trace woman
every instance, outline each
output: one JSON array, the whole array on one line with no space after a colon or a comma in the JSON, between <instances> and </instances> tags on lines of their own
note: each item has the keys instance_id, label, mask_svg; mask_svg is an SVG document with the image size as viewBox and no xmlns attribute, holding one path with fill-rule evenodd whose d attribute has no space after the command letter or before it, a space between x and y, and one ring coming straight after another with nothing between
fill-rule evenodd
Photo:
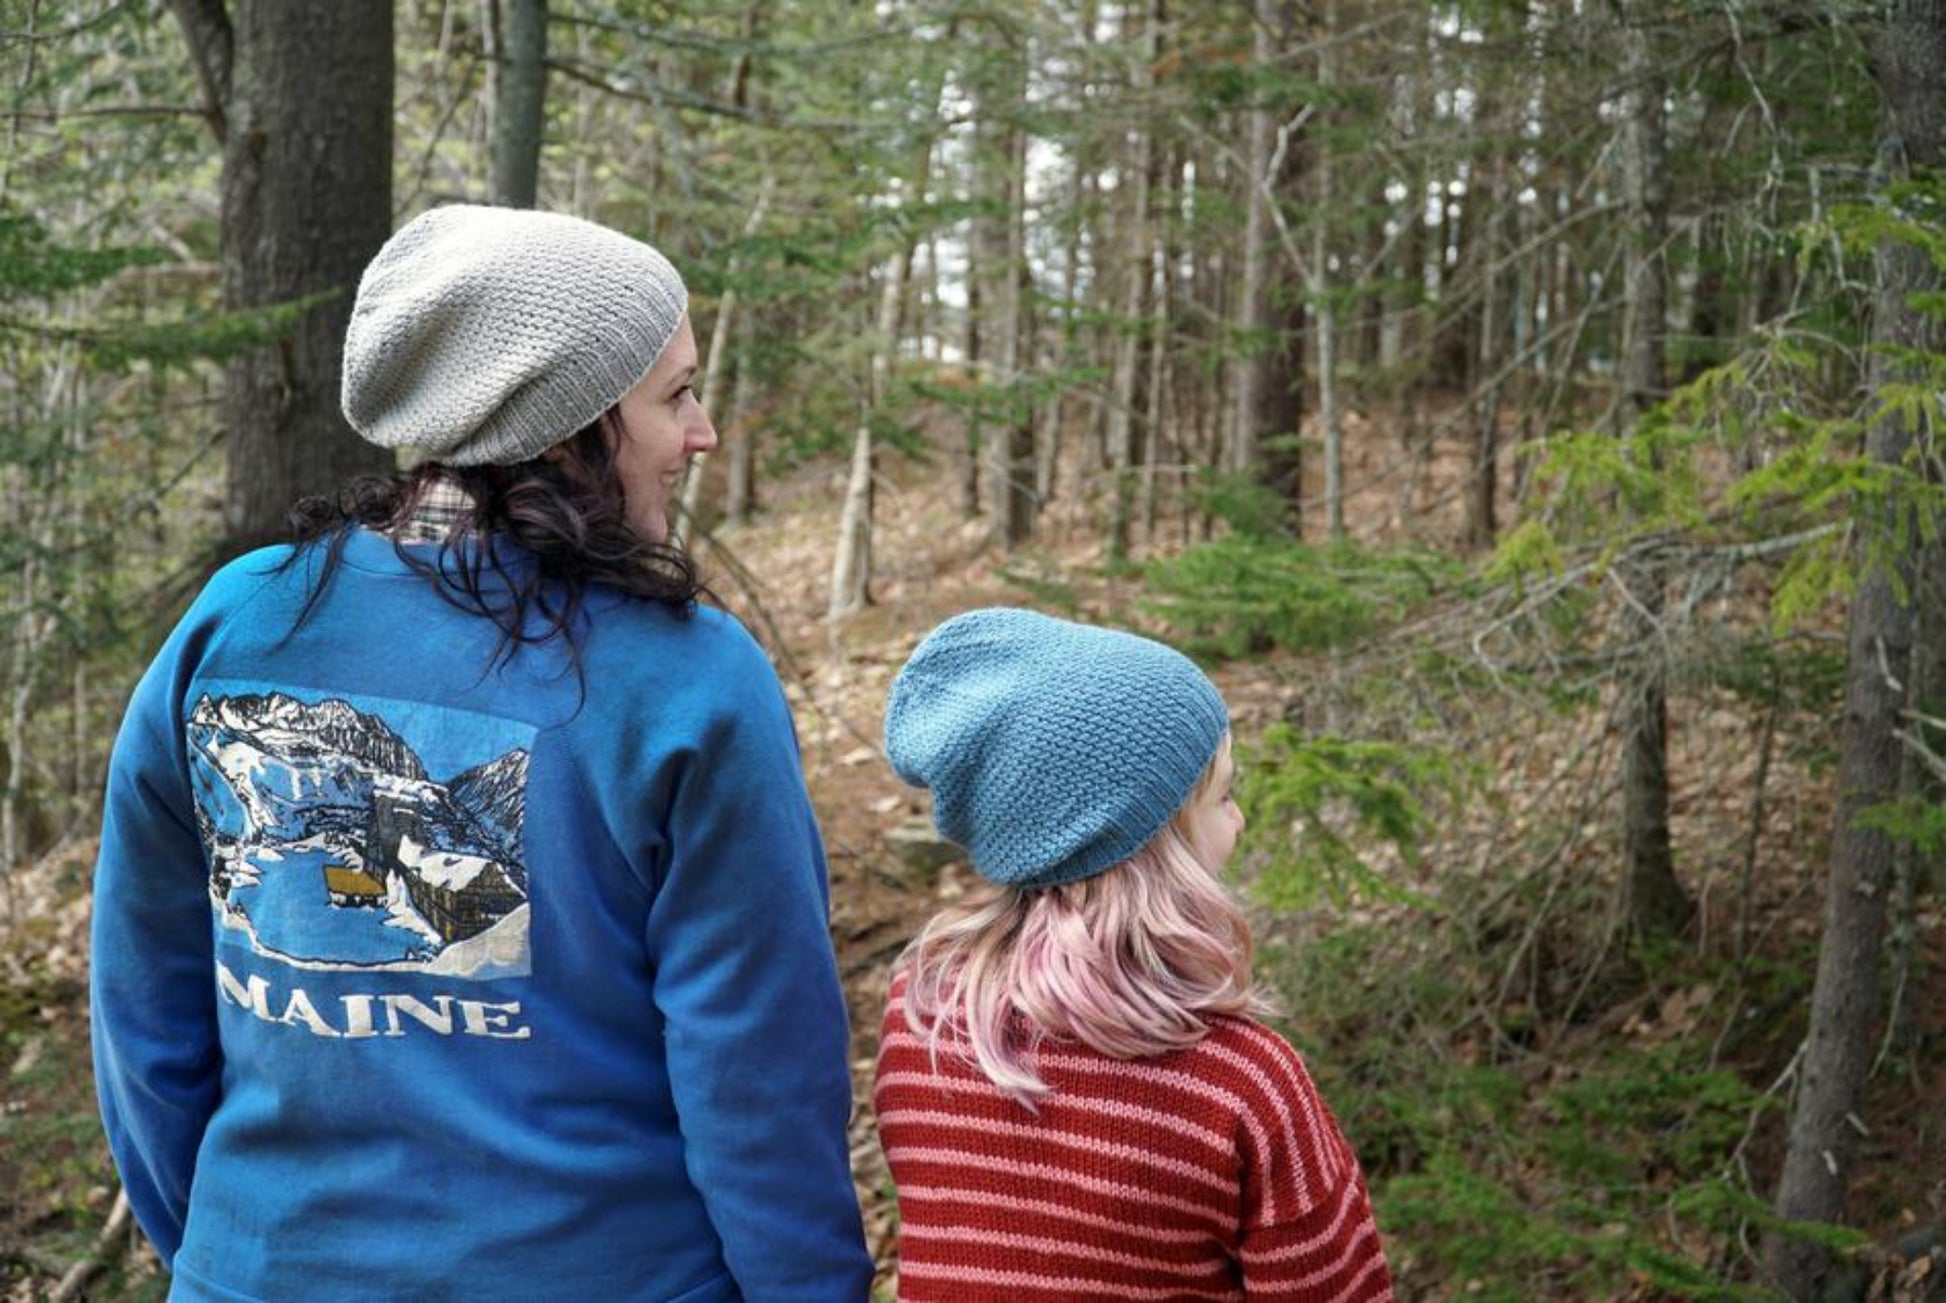
<instances>
[{"instance_id":1,"label":"woman","mask_svg":"<svg viewBox=\"0 0 1946 1303\"><path fill-rule=\"evenodd\" d=\"M717 440L691 386L697 359L681 278L654 248L587 222L541 213L459 206L427 212L391 238L363 277L346 341L344 412L365 438L424 458L416 468L301 512L298 544L241 558L213 578L138 685L114 750L95 898L94 1032L102 1115L135 1212L187 1299L861 1299L871 1276L848 1167L847 1026L827 930L825 868L784 701L766 658L738 623L698 605L694 566L670 541L670 512L687 459Z\"/></svg>"}]
</instances>

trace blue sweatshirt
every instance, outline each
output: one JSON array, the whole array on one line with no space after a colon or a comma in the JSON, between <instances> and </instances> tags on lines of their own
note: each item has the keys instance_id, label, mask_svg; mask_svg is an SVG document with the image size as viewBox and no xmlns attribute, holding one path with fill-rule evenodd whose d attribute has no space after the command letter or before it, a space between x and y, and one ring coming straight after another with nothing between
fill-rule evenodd
<instances>
[{"instance_id":1,"label":"blue sweatshirt","mask_svg":"<svg viewBox=\"0 0 1946 1303\"><path fill-rule=\"evenodd\" d=\"M320 560L275 548L235 561L210 582L135 689L113 753L94 903L93 1027L101 1113L136 1216L174 1274L173 1299L863 1300L871 1277L848 1165L847 1020L828 935L826 872L785 703L765 656L736 621L706 608L689 617L600 589L590 597L578 675L557 642L492 669L498 631L484 617L458 610L400 562L389 539L359 531L309 619L292 631Z\"/></svg>"}]
</instances>

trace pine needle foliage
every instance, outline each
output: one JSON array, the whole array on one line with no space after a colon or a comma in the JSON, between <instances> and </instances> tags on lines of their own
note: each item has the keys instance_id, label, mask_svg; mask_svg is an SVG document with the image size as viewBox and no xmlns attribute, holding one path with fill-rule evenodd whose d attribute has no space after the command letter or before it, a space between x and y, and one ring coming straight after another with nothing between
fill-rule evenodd
<instances>
[{"instance_id":1,"label":"pine needle foliage","mask_svg":"<svg viewBox=\"0 0 1946 1303\"><path fill-rule=\"evenodd\" d=\"M1272 909L1292 911L1315 905L1322 896L1343 907L1354 895L1393 901L1423 903L1390 868L1414 866L1429 826L1429 804L1458 787L1462 770L1451 755L1425 746L1306 733L1282 723L1269 726L1259 743L1245 750L1239 768L1245 775L1243 802L1249 822L1275 832L1254 838L1266 850L1252 889Z\"/></svg>"},{"instance_id":2,"label":"pine needle foliage","mask_svg":"<svg viewBox=\"0 0 1946 1303\"><path fill-rule=\"evenodd\" d=\"M1367 550L1349 543L1310 545L1274 536L1254 536L1240 532L1148 565L1149 609L1177 630L1192 653L1231 660L1271 651L1314 652L1364 641L1464 579L1464 566L1452 558L1424 552Z\"/></svg>"},{"instance_id":3,"label":"pine needle foliage","mask_svg":"<svg viewBox=\"0 0 1946 1303\"><path fill-rule=\"evenodd\" d=\"M1569 430L1530 447L1539 488L1528 516L1506 536L1485 569L1485 578L1525 592L1574 571L1591 587L1632 551L1669 545L1734 566L1764 563L1771 635L1781 637L1824 621L1875 571L1899 577L1901 556L1934 542L1946 508L1946 486L1929 463L1937 450L1921 440L1903 465L1881 465L1864 455L1864 431L1893 416L1916 429L1938 429L1946 386L1946 354L1900 347L1882 350L1900 378L1876 385L1864 403L1855 382L1869 363L1858 338L1862 304L1849 313L1806 310L1767 325L1733 354L1682 385L1624 436L1600 429ZM1946 241L1937 218L1946 211L1946 179L1928 176L1872 202L1840 205L1795 234L1802 261L1835 263L1827 272L1842 284L1844 262L1864 258L1881 238L1919 246L1946 268ZM1912 306L1946 316L1946 294L1917 295Z\"/></svg>"},{"instance_id":4,"label":"pine needle foliage","mask_svg":"<svg viewBox=\"0 0 1946 1303\"><path fill-rule=\"evenodd\" d=\"M155 265L168 259L163 250L142 246L113 247L93 249L68 247L57 244L38 217L0 201L0 302L26 297L38 299L99 285L130 267Z\"/></svg>"},{"instance_id":5,"label":"pine needle foliage","mask_svg":"<svg viewBox=\"0 0 1946 1303\"><path fill-rule=\"evenodd\" d=\"M1298 1020L1294 1034L1312 1053L1312 1064L1369 1173L1381 1229L1407 1273L1435 1296L1489 1299L1654 1297L1729 1301L1769 1297L1742 1283L1741 1238L1773 1220L1740 1156L1754 1131L1782 1107L1716 1054L1735 1038L1678 1035L1676 1025L1748 1027L1740 1002L1719 996L1737 980L1724 964L1692 959L1667 966L1661 980L1622 994L1618 1007L1637 1015L1576 1033L1557 1024L1553 1011L1494 994L1518 944L1487 883L1479 896L1453 895L1417 920L1356 918L1300 945L1272 946L1269 961ZM1801 998L1804 973L1791 969L1760 994L1781 1007ZM1839 1247L1855 1246L1863 1237L1839 1227L1816 1226L1809 1232ZM1746 975L1756 993L1767 979L1754 967Z\"/></svg>"}]
</instances>

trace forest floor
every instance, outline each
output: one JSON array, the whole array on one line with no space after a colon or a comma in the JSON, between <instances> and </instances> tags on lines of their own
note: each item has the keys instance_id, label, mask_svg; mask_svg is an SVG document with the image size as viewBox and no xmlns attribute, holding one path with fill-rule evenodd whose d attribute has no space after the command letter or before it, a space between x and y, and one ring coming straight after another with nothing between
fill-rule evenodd
<instances>
[{"instance_id":1,"label":"forest floor","mask_svg":"<svg viewBox=\"0 0 1946 1303\"><path fill-rule=\"evenodd\" d=\"M1140 579L1105 567L1095 496L1069 489L1046 512L1032 553L1009 563L961 511L945 438L928 464L888 454L878 497L874 605L839 625L823 618L844 470L820 464L770 485L758 523L722 532L720 555L704 559L718 594L772 648L797 715L808 779L830 853L833 932L850 1001L858 1104L853 1156L870 1242L891 1282L897 1214L870 1122L870 1076L881 1002L891 963L925 917L969 886L969 872L949 855L923 864L926 800L893 776L879 748L884 695L906 654L933 624L958 611L990 603L1033 604L1013 573L1058 576L1071 605L1086 615L1125 622L1136 614ZM94 1110L87 1051L87 882L93 842L78 839L17 872L0 890L0 1299L47 1298L74 1264L100 1257L106 1268L82 1298L160 1298L154 1261L120 1229L104 1235L117 1192ZM1878 1245L1946 1213L1946 1075L1937 1048L1946 1042L1946 931L1936 902L1922 918L1922 988L1907 994L1932 1060L1875 1078L1854 1209ZM1802 1013L1680 977L1653 989L1626 983L1598 987L1571 1038L1534 1048L1533 1081L1572 1081L1603 1043L1630 1042L1648 1053L1698 1037L1734 1045L1734 1068L1760 1092L1772 1087L1791 1062ZM1718 798L1751 770L1751 733L1727 713L1698 708L1672 725L1675 836L1691 889L1703 899L1702 930L1728 931L1738 910L1746 803ZM1801 970L1817 935L1831 778L1813 765L1778 764L1760 837L1762 876L1744 919L1756 945ZM1397 444L1355 427L1348 442L1366 457L1350 469L1352 532L1369 539L1455 549L1464 530L1455 493L1462 451L1444 448L1431 468L1412 462ZM1242 735L1290 713L1293 665L1246 660L1213 667ZM1466 1271L1395 1236L1389 1243L1403 1299L1459 1298L1479 1292ZM1757 1189L1768 1190L1782 1141L1778 1110L1771 1108L1737 1147ZM1627 1276L1605 1294L1535 1283L1528 1298L1665 1297ZM1329 928L1329 910L1276 926L1277 945L1297 945ZM1884 1298L1923 1296L1893 1289L1898 1264L1881 1255L1864 1259ZM1441 854L1474 863L1493 853L1463 830L1447 838ZM1477 1053L1475 1032L1420 1050L1456 1062ZM1378 1185L1396 1159L1378 1145L1366 1158ZM1356 1109L1333 1100L1357 1139ZM1181 537L1149 542L1155 552L1182 546ZM1808 971L1789 989L1796 1001L1808 987ZM1327 1057L1340 1047L1321 1031Z\"/></svg>"}]
</instances>

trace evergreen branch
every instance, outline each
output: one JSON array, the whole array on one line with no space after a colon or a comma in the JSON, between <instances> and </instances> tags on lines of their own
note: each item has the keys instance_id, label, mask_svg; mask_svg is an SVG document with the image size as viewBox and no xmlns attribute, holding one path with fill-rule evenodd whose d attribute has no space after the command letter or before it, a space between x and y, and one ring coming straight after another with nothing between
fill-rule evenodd
<instances>
[{"instance_id":1,"label":"evergreen branch","mask_svg":"<svg viewBox=\"0 0 1946 1303\"><path fill-rule=\"evenodd\" d=\"M697 50L729 57L755 56L788 60L826 56L833 53L878 46L889 37L913 36L921 24L916 21L883 26L851 36L794 44L744 37L715 37L692 31L675 31L603 16L550 13L549 20L553 25L581 27L631 36L646 43L676 49Z\"/></svg>"},{"instance_id":2,"label":"evergreen branch","mask_svg":"<svg viewBox=\"0 0 1946 1303\"><path fill-rule=\"evenodd\" d=\"M1566 593L1612 578L1615 572L1632 566L1688 575L1688 583L1674 611L1655 618L1638 609L1653 630L1653 641L1664 641L1668 627L1682 628L1706 596L1721 590L1738 568L1750 563L1796 552L1810 544L1844 531L1843 522L1831 522L1769 538L1731 543L1701 543L1680 532L1667 530L1642 535L1619 545L1592 541L1584 547L1582 560L1558 568L1541 584L1530 577L1482 593L1476 605L1489 608L1497 595L1502 598L1518 590L1522 596L1512 609L1475 628L1469 643L1477 661L1491 670L1508 670L1512 664L1495 657L1485 645L1497 635L1528 622ZM1641 648L1609 647L1604 654L1583 657L1576 663L1592 669L1629 663ZM1713 519L1720 525L1735 517L1724 512ZM1623 585L1624 599L1633 602Z\"/></svg>"},{"instance_id":3,"label":"evergreen branch","mask_svg":"<svg viewBox=\"0 0 1946 1303\"><path fill-rule=\"evenodd\" d=\"M114 332L104 328L72 325L60 325L52 322L5 316L0 316L0 334L7 333L25 335L63 343L75 343L85 346L102 343L113 337Z\"/></svg>"},{"instance_id":4,"label":"evergreen branch","mask_svg":"<svg viewBox=\"0 0 1946 1303\"><path fill-rule=\"evenodd\" d=\"M0 31L0 42L8 45L23 44L50 44L63 43L102 25L134 7L133 0L118 0L92 16L80 19L66 26L49 32L12 30Z\"/></svg>"},{"instance_id":5,"label":"evergreen branch","mask_svg":"<svg viewBox=\"0 0 1946 1303\"><path fill-rule=\"evenodd\" d=\"M544 64L550 70L623 100L647 104L657 108L672 106L778 131L847 132L863 133L901 131L908 125L900 120L789 118L682 90L658 86L654 89L642 90L612 81L600 71L569 59L549 57Z\"/></svg>"},{"instance_id":6,"label":"evergreen branch","mask_svg":"<svg viewBox=\"0 0 1946 1303\"><path fill-rule=\"evenodd\" d=\"M66 110L38 110L22 108L11 110L10 116L19 120L46 123L57 123L73 119L125 117L207 117L207 109L188 105L154 104L131 104L99 106Z\"/></svg>"}]
</instances>

